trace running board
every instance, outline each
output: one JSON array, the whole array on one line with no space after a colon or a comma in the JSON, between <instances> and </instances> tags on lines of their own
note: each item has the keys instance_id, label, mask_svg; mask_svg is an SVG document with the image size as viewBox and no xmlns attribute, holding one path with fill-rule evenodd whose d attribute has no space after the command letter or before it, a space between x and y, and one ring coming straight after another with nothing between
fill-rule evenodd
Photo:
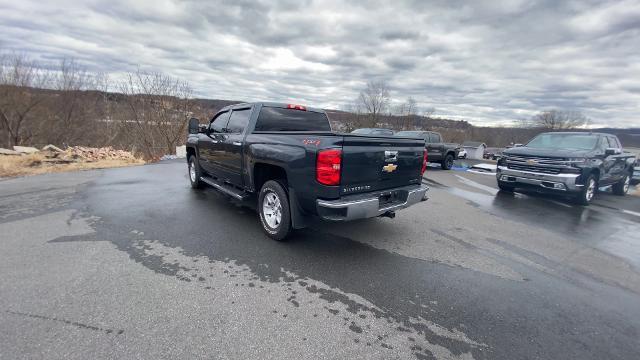
<instances>
[{"instance_id":1,"label":"running board","mask_svg":"<svg viewBox=\"0 0 640 360\"><path fill-rule=\"evenodd\" d=\"M245 200L249 198L248 194L221 184L213 179L209 177L202 176L200 179L203 182L215 188L223 193L241 201Z\"/></svg>"}]
</instances>

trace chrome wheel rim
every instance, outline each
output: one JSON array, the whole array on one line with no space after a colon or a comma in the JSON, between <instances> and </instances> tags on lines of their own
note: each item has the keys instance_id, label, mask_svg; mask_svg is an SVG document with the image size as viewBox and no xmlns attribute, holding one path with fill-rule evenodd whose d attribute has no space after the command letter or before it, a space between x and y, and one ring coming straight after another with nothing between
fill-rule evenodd
<instances>
[{"instance_id":1,"label":"chrome wheel rim","mask_svg":"<svg viewBox=\"0 0 640 360\"><path fill-rule=\"evenodd\" d=\"M280 225L282 218L282 208L281 203L278 196L273 192L268 192L263 199L263 208L262 206L263 217L268 226L274 229Z\"/></svg>"},{"instance_id":2,"label":"chrome wheel rim","mask_svg":"<svg viewBox=\"0 0 640 360\"><path fill-rule=\"evenodd\" d=\"M624 183L623 188L624 193L627 193L629 189L630 185L630 181L629 176L626 176L625 179Z\"/></svg>"},{"instance_id":3,"label":"chrome wheel rim","mask_svg":"<svg viewBox=\"0 0 640 360\"><path fill-rule=\"evenodd\" d=\"M190 162L189 167L189 173L191 181L194 182L196 181L196 173L195 166L193 162Z\"/></svg>"},{"instance_id":4,"label":"chrome wheel rim","mask_svg":"<svg viewBox=\"0 0 640 360\"><path fill-rule=\"evenodd\" d=\"M594 179L590 179L586 193L586 200L590 202L593 197L595 192L596 186L595 180Z\"/></svg>"}]
</instances>

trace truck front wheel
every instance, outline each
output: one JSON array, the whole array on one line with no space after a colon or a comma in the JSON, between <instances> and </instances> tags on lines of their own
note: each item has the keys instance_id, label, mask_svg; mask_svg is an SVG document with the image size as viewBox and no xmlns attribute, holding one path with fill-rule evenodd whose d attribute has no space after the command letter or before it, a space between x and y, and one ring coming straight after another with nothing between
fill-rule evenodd
<instances>
[{"instance_id":1,"label":"truck front wheel","mask_svg":"<svg viewBox=\"0 0 640 360\"><path fill-rule=\"evenodd\" d=\"M577 203L581 205L589 205L592 201L598 188L597 185L597 178L593 175L589 175L585 182L582 190L577 194L576 199Z\"/></svg>"},{"instance_id":2,"label":"truck front wheel","mask_svg":"<svg viewBox=\"0 0 640 360\"><path fill-rule=\"evenodd\" d=\"M275 240L280 241L284 240L289 234L291 230L291 220L289 202L287 194L283 186L277 181L271 180L264 183L260 192L258 202L258 212L263 229L268 236Z\"/></svg>"},{"instance_id":3,"label":"truck front wheel","mask_svg":"<svg viewBox=\"0 0 640 360\"><path fill-rule=\"evenodd\" d=\"M203 184L200 179L201 175L199 164L195 155L191 155L188 162L188 172L190 183L192 188L197 189L202 188Z\"/></svg>"},{"instance_id":4,"label":"truck front wheel","mask_svg":"<svg viewBox=\"0 0 640 360\"><path fill-rule=\"evenodd\" d=\"M503 182L499 180L498 181L498 186L500 190L501 191L505 192L512 193L515 191L515 186L512 185L508 183Z\"/></svg>"}]
</instances>

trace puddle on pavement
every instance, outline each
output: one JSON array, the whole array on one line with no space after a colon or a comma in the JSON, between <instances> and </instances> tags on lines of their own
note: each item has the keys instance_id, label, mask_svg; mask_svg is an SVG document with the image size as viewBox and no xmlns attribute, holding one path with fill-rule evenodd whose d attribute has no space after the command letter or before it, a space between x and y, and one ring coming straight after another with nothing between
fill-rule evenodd
<instances>
[{"instance_id":1,"label":"puddle on pavement","mask_svg":"<svg viewBox=\"0 0 640 360\"><path fill-rule=\"evenodd\" d=\"M557 199L550 195L535 193L531 194L518 192L512 193L503 193L469 179L456 175L459 181L464 184L495 195L485 194L453 187L445 187L446 191L469 201L472 205L515 221L523 222L533 225L545 224L545 229L557 232L587 246L591 246L629 261L636 269L640 270L640 225L622 217L626 210L596 203L588 207L574 205L563 199ZM620 212L618 216L598 210L598 206Z\"/></svg>"}]
</instances>

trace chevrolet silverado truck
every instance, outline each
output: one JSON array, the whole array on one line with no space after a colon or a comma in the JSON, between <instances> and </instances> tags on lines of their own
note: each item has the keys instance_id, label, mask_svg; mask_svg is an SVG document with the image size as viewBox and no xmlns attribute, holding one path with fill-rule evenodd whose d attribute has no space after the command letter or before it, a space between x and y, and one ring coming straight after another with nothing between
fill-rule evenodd
<instances>
[{"instance_id":1,"label":"chevrolet silverado truck","mask_svg":"<svg viewBox=\"0 0 640 360\"><path fill-rule=\"evenodd\" d=\"M199 188L208 185L248 206L255 207L264 232L275 240L284 240L291 230L305 227L309 219L315 217L331 221L343 221L380 216L393 218L396 211L425 200L428 187L422 184L422 176L426 166L427 154L422 139L406 139L350 134L333 133L325 111L299 105L271 103L245 103L225 107L213 116L208 125L200 126L197 119L190 119L187 143L188 175L192 188Z\"/></svg>"},{"instance_id":2,"label":"chevrolet silverado truck","mask_svg":"<svg viewBox=\"0 0 640 360\"><path fill-rule=\"evenodd\" d=\"M458 159L458 155L461 149L460 144L448 143L443 143L442 136L440 133L431 131L402 131L395 133L395 136L402 137L423 138L429 155L429 162L438 163L440 164L442 169L446 170L450 170L454 164L454 160Z\"/></svg>"},{"instance_id":3,"label":"chevrolet silverado truck","mask_svg":"<svg viewBox=\"0 0 640 360\"><path fill-rule=\"evenodd\" d=\"M619 139L614 135L602 133L572 132L551 132L539 134L524 146L506 149L498 162L497 175L498 185L501 191L512 192L517 188L528 188L548 192L573 196L579 204L588 205L600 187L611 186L613 194L624 196L628 192L635 162L635 155L623 151Z\"/></svg>"}]
</instances>

